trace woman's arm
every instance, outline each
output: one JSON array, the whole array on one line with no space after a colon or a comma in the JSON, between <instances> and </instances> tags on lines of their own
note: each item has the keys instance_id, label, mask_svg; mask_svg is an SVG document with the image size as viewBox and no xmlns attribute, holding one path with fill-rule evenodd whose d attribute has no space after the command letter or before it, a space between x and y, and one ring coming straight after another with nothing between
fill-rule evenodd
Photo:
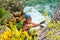
<instances>
[{"instance_id":1,"label":"woman's arm","mask_svg":"<svg viewBox=\"0 0 60 40\"><path fill-rule=\"evenodd\" d=\"M33 28L34 27L39 26L42 26L40 25L46 22L44 21L38 24L34 23L32 23Z\"/></svg>"},{"instance_id":2,"label":"woman's arm","mask_svg":"<svg viewBox=\"0 0 60 40\"><path fill-rule=\"evenodd\" d=\"M40 26L40 22L39 24L33 23L32 22L32 27Z\"/></svg>"}]
</instances>

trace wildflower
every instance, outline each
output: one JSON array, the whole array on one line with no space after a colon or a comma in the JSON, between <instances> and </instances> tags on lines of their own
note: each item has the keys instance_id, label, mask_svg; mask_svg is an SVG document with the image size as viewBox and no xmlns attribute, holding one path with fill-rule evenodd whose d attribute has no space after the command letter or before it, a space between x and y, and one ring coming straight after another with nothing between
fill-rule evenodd
<instances>
[{"instance_id":1,"label":"wildflower","mask_svg":"<svg viewBox=\"0 0 60 40\"><path fill-rule=\"evenodd\" d=\"M28 36L28 32L26 31L25 31L22 33L26 36Z\"/></svg>"}]
</instances>

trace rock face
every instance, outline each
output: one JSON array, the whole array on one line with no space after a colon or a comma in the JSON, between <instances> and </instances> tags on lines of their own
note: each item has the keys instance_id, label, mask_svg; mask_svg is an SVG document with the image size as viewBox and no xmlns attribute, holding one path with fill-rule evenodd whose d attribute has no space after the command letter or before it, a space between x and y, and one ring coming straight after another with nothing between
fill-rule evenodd
<instances>
[{"instance_id":1,"label":"rock face","mask_svg":"<svg viewBox=\"0 0 60 40\"><path fill-rule=\"evenodd\" d=\"M37 40L55 40L52 38L47 38L46 35L51 29L53 32L54 28L50 29L49 28L45 28L43 32L42 30L42 32L38 37L37 35ZM53 35L55 36L60 35L60 30L56 30L56 31Z\"/></svg>"},{"instance_id":2,"label":"rock face","mask_svg":"<svg viewBox=\"0 0 60 40\"><path fill-rule=\"evenodd\" d=\"M45 29L38 37L37 35L37 40L53 40L55 39L50 39L46 37L46 35L50 30L54 30L56 28L48 29L50 28L45 28ZM54 15L52 17L51 21L55 20L56 22L56 20L60 21L60 5L59 5L57 10L56 10ZM56 31L53 35L55 36L60 35L60 30L56 30ZM60 39L59 38L59 40L60 40Z\"/></svg>"},{"instance_id":3,"label":"rock face","mask_svg":"<svg viewBox=\"0 0 60 40\"><path fill-rule=\"evenodd\" d=\"M60 4L59 4L57 9L52 17L52 20L56 20L60 21Z\"/></svg>"},{"instance_id":4,"label":"rock face","mask_svg":"<svg viewBox=\"0 0 60 40\"><path fill-rule=\"evenodd\" d=\"M37 38L37 40L49 40L47 37L46 39L46 35L49 30L50 29L46 27L42 32Z\"/></svg>"}]
</instances>

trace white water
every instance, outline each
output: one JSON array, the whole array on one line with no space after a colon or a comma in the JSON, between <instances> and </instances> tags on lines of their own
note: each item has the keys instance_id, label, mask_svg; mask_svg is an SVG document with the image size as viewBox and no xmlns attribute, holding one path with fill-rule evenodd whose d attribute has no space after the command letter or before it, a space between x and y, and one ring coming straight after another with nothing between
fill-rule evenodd
<instances>
[{"instance_id":1,"label":"white water","mask_svg":"<svg viewBox=\"0 0 60 40\"><path fill-rule=\"evenodd\" d=\"M32 22L37 23L39 23L45 20L46 20L44 16L36 9L37 8L32 6L28 6L24 8L24 12L31 15L32 19ZM44 25L45 28L47 26L47 22L43 23L45 24L41 24Z\"/></svg>"}]
</instances>

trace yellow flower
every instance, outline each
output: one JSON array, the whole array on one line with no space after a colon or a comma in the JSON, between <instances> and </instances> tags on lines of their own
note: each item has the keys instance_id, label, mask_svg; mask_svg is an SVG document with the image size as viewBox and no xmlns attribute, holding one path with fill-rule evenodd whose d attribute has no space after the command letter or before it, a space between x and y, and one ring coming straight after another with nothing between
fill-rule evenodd
<instances>
[{"instance_id":1,"label":"yellow flower","mask_svg":"<svg viewBox=\"0 0 60 40\"><path fill-rule=\"evenodd\" d=\"M19 31L19 32L21 35L23 31L22 30L21 28Z\"/></svg>"},{"instance_id":2,"label":"yellow flower","mask_svg":"<svg viewBox=\"0 0 60 40\"><path fill-rule=\"evenodd\" d=\"M26 31L25 31L22 33L26 36L28 36L28 32Z\"/></svg>"},{"instance_id":3,"label":"yellow flower","mask_svg":"<svg viewBox=\"0 0 60 40\"><path fill-rule=\"evenodd\" d=\"M16 34L16 36L20 36L20 33L18 31L14 34Z\"/></svg>"},{"instance_id":4,"label":"yellow flower","mask_svg":"<svg viewBox=\"0 0 60 40\"><path fill-rule=\"evenodd\" d=\"M3 34L3 38L6 39L8 38L6 34Z\"/></svg>"}]
</instances>

